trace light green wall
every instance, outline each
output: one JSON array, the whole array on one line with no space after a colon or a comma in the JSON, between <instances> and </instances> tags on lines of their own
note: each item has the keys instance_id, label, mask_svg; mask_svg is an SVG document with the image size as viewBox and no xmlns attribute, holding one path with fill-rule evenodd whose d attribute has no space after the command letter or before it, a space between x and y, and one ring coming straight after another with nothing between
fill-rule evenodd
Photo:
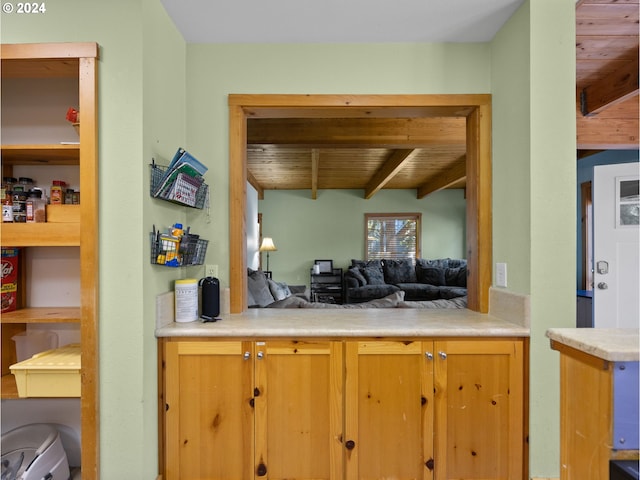
<instances>
[{"instance_id":1,"label":"light green wall","mask_svg":"<svg viewBox=\"0 0 640 480\"><path fill-rule=\"evenodd\" d=\"M220 45L191 44L187 48L189 74L187 81L188 96L187 141L191 150L206 162L210 168L207 177L213 187L211 193L211 218L209 224L202 223L201 227L215 240L209 244L207 261L219 265L221 283L227 287L229 274L228 249L228 121L227 97L233 93L310 93L317 94L340 93L366 94L441 93L487 93L490 89L490 51L487 44L359 44L337 45L316 44L284 45L280 44Z\"/></svg>"},{"instance_id":2,"label":"light green wall","mask_svg":"<svg viewBox=\"0 0 640 480\"><path fill-rule=\"evenodd\" d=\"M528 0L510 20L492 42L492 91L494 104L493 233L494 262L508 262L509 290L531 295L530 416L530 477L559 477L559 355L551 350L544 334L549 327L571 327L575 325L575 214L576 151L575 112L575 2L571 0Z\"/></svg>"},{"instance_id":3,"label":"light green wall","mask_svg":"<svg viewBox=\"0 0 640 480\"><path fill-rule=\"evenodd\" d=\"M155 479L157 447L153 295L169 290L174 279L186 275L201 276L195 272L168 272L148 265L148 233L149 225L174 222L174 210L151 202L148 197L148 157L169 158L179 143L210 166L207 179L211 187L210 218L205 211L183 213L195 230L211 240L206 261L219 264L222 284L228 283L228 120L227 97L228 93L492 93L494 97L494 260L509 263L509 290L531 294L532 312L531 364L531 476L558 477L558 361L543 334L549 326L571 326L575 317L575 233L572 229L575 213L574 0L528 0L491 44L221 45L184 45L162 11L159 0L57 0L49 3L46 15L1 15L1 42L97 41L102 47L100 66L100 277L101 477Z\"/></svg>"},{"instance_id":4,"label":"light green wall","mask_svg":"<svg viewBox=\"0 0 640 480\"><path fill-rule=\"evenodd\" d=\"M347 268L352 258L364 259L364 213L384 213L417 212L422 213L421 246L422 258L465 258L465 202L463 189L439 191L422 199L416 199L415 190L382 190L368 200L364 199L364 190L320 190L316 200L311 199L311 190L265 191L264 200L259 202L259 211L262 215L263 235L273 237L279 251L270 254L270 267L276 280L295 285L309 284L309 270L315 259L332 259L335 268ZM267 258L263 253L263 269Z\"/></svg>"}]
</instances>

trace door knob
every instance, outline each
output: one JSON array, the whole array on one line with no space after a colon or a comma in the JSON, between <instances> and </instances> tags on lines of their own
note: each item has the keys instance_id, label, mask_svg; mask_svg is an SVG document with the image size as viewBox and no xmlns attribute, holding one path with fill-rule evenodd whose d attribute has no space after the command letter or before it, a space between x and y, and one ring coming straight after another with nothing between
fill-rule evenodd
<instances>
[{"instance_id":1,"label":"door knob","mask_svg":"<svg viewBox=\"0 0 640 480\"><path fill-rule=\"evenodd\" d=\"M604 282L599 282L597 285L598 289L604 290L608 289L608 284Z\"/></svg>"},{"instance_id":2,"label":"door knob","mask_svg":"<svg viewBox=\"0 0 640 480\"><path fill-rule=\"evenodd\" d=\"M439 351L439 357L440 355L441 359L445 360L447 359L447 355L446 353L441 351L440 353Z\"/></svg>"},{"instance_id":3,"label":"door knob","mask_svg":"<svg viewBox=\"0 0 640 480\"><path fill-rule=\"evenodd\" d=\"M257 358L259 359L263 359L264 357L264 352L260 351L257 354Z\"/></svg>"},{"instance_id":4,"label":"door knob","mask_svg":"<svg viewBox=\"0 0 640 480\"><path fill-rule=\"evenodd\" d=\"M243 355L244 360L249 360L251 356L251 353L247 351Z\"/></svg>"},{"instance_id":5,"label":"door knob","mask_svg":"<svg viewBox=\"0 0 640 480\"><path fill-rule=\"evenodd\" d=\"M430 352L426 352L425 355L425 357L429 360L433 360L433 354Z\"/></svg>"}]
</instances>

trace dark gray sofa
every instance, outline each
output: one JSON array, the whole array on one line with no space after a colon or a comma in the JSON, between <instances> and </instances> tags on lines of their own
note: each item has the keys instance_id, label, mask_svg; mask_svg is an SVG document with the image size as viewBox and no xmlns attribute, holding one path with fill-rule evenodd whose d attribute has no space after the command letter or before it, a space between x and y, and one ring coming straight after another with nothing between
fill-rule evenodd
<instances>
[{"instance_id":1,"label":"dark gray sofa","mask_svg":"<svg viewBox=\"0 0 640 480\"><path fill-rule=\"evenodd\" d=\"M465 259L415 259L415 265L412 259L392 260L388 259L365 261L353 259L351 267L344 273L345 297L345 303L359 303L385 297L399 291L404 292L406 301L428 301L442 299L450 299L467 295L467 263Z\"/></svg>"}]
</instances>

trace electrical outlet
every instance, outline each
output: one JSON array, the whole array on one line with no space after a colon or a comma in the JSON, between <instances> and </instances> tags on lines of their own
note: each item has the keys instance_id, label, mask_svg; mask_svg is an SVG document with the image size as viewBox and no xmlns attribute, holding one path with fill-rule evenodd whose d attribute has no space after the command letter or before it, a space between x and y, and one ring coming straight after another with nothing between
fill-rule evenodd
<instances>
[{"instance_id":1,"label":"electrical outlet","mask_svg":"<svg viewBox=\"0 0 640 480\"><path fill-rule=\"evenodd\" d=\"M206 264L205 267L205 277L218 277L218 265Z\"/></svg>"},{"instance_id":2,"label":"electrical outlet","mask_svg":"<svg viewBox=\"0 0 640 480\"><path fill-rule=\"evenodd\" d=\"M507 263L496 263L496 276L495 283L497 287L507 287Z\"/></svg>"}]
</instances>

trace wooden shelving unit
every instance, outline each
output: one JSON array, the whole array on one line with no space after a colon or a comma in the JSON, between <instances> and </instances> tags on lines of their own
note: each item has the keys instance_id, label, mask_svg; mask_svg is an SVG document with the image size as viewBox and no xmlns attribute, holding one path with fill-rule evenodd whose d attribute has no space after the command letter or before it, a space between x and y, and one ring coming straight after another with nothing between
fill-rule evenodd
<instances>
[{"instance_id":1,"label":"wooden shelving unit","mask_svg":"<svg viewBox=\"0 0 640 480\"><path fill-rule=\"evenodd\" d=\"M19 292L16 311L4 313L0 318L2 330L2 362L1 399L18 399L15 379L9 372L9 366L16 361L15 347L11 339L13 335L24 332L28 324L79 324L82 362L80 411L82 476L86 478L99 478L98 457L99 430L98 425L98 296L99 259L98 250L98 215L97 68L99 49L97 43L50 43L46 44L0 44L1 72L2 79L78 79L78 108L80 115L79 143L39 143L39 138L29 138L29 144L4 144L0 146L3 176L13 176L15 166L78 166L81 197L80 205L64 205L47 211L48 221L44 223L3 223L1 233L2 247L21 247L21 254L31 247L78 247L80 260L79 279L81 304L75 307L29 307L26 292ZM20 289L27 289L26 269L20 267L18 283ZM30 125L24 125L25 133L29 133Z\"/></svg>"}]
</instances>

